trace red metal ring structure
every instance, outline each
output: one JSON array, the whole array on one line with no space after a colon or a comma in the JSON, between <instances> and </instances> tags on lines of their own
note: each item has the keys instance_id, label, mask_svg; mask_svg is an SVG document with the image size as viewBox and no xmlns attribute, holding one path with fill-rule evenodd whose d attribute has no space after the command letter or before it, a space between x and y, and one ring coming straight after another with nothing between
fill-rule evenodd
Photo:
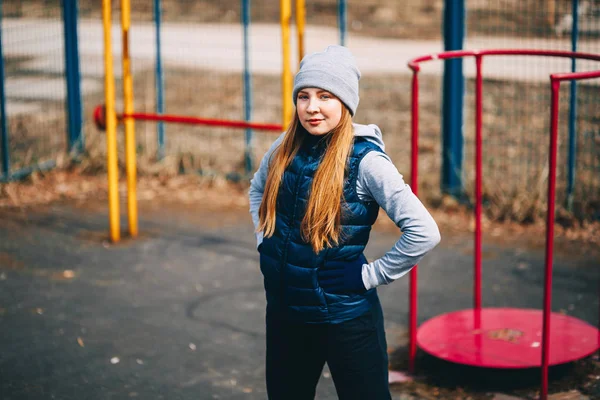
<instances>
[{"instance_id":1,"label":"red metal ring structure","mask_svg":"<svg viewBox=\"0 0 600 400\"><path fill-rule=\"evenodd\" d=\"M174 123L232 128L249 129L282 132L283 128L281 124L264 123L230 120L212 119L199 117L149 113L132 113L130 114L117 114L117 119L122 120L129 118L141 121L148 121ZM104 130L106 126L105 119L105 111L103 105L99 105L94 110L94 120L99 130Z\"/></svg>"},{"instance_id":2,"label":"red metal ring structure","mask_svg":"<svg viewBox=\"0 0 600 400\"><path fill-rule=\"evenodd\" d=\"M442 60L472 56L476 63L476 87L475 91L476 115L475 143L476 147L475 162L476 175L475 180L475 217L476 221L474 258L474 291L473 296L474 308L470 322L479 327L485 314L481 314L481 261L482 145L482 61L484 56L536 56L570 58L600 61L600 54L563 51L553 51L530 49L490 49L471 51L452 51L422 56L409 61L408 66L413 72L412 86L411 161L411 183L414 193L418 194L418 167L419 109L418 96L420 63L435 60ZM541 362L542 372L541 399L547 399L551 311L553 247L556 180L556 168L558 125L559 95L560 82L567 81L600 78L600 69L599 71L572 73L558 73L550 75L551 91L551 110L548 200L546 231L545 271L541 345L542 353ZM417 266L411 272L410 284L409 333L409 369L414 372L417 341ZM595 331L598 343L591 345L600 348L600 331L592 327ZM494 314L499 309L488 309ZM474 343L481 344L481 335L479 335L479 342ZM552 320L555 320L556 315L552 315Z\"/></svg>"}]
</instances>

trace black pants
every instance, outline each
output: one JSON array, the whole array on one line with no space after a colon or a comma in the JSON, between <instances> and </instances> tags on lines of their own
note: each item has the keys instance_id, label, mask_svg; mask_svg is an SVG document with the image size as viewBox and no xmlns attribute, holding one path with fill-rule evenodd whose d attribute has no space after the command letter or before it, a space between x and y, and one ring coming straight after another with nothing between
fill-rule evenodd
<instances>
[{"instance_id":1,"label":"black pants","mask_svg":"<svg viewBox=\"0 0 600 400\"><path fill-rule=\"evenodd\" d=\"M354 319L338 324L305 324L288 322L267 311L267 345L266 376L268 396L269 400L305 400L314 399L316 387L326 361L327 362L340 400L356 399L381 400L391 399L388 384L388 365L387 348L381 307L379 302L366 313Z\"/></svg>"}]
</instances>

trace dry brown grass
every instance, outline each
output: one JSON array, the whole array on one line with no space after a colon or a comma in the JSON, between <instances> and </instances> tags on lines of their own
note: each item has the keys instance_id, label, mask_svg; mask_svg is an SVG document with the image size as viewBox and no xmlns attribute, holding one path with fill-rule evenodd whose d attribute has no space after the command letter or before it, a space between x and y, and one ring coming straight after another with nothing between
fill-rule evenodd
<instances>
[{"instance_id":1,"label":"dry brown grass","mask_svg":"<svg viewBox=\"0 0 600 400\"><path fill-rule=\"evenodd\" d=\"M548 123L549 117L547 85L486 81L484 109L484 196L488 217L497 220L509 220L531 223L545 216L547 192ZM410 182L410 81L408 76L391 75L387 76L365 76L361 82L361 103L356 118L357 123L376 123L383 130L386 150L406 180ZM167 162L163 163L171 171L181 170L199 172L205 175L217 174L244 175L244 132L238 130L169 125L167 129ZM167 95L168 112L186 115L199 115L212 118L242 119L242 100L241 76L194 70L171 70ZM430 204L440 204L442 196L440 189L441 140L440 135L440 78L429 76L422 79L420 93L420 195ZM573 211L569 213L559 207L562 221L573 225L573 219L594 219L600 195L600 177L592 172L598 167L600 144L579 139L577 181ZM254 99L253 120L265 122L278 121L281 115L279 80L269 76L255 75L253 81ZM567 125L568 104L565 99L562 104L559 162L557 193L559 206L565 204L567 145ZM474 127L471 114L465 114L465 154L464 189L472 203L474 175ZM156 151L156 126L151 123L137 123L138 145L148 168L152 168L152 156ZM136 76L137 108L151 113L154 107L152 77L149 73ZM580 132L592 131L600 116L593 105L580 108L578 121ZM256 165L275 138L275 134L256 132L253 141L253 158ZM466 109L474 109L473 87L470 81L467 86ZM591 99L596 88L581 86L578 93L581 99Z\"/></svg>"},{"instance_id":2,"label":"dry brown grass","mask_svg":"<svg viewBox=\"0 0 600 400\"><path fill-rule=\"evenodd\" d=\"M532 223L543 218L546 211L548 95L547 85L486 81L484 107L484 197L487 216L493 220ZM206 176L244 176L244 133L236 130L172 125L167 126L167 158L156 163L156 124L137 122L138 169L142 175L168 174L173 176L180 172L198 172ZM567 147L565 124L561 125L558 179L558 219L567 227L600 218L600 134L597 130L600 114L596 100L587 105L580 107L577 182L570 212L565 209ZM410 181L410 113L410 84L407 76L365 76L361 83L361 104L356 120L360 123L376 123L382 128L388 152L406 180ZM242 76L200 70L168 69L166 78L167 84L166 101L168 113L242 120ZM439 37L443 0L398 2L387 0L349 0L348 7L350 29L365 34L400 37ZM65 146L63 132L66 126L62 104L50 102L42 114L10 118L12 168L29 165L39 160L59 157ZM429 205L440 206L446 201L440 191L440 83L438 78L424 77L421 84L420 195ZM477 23L469 27L470 33L499 31L503 26L502 35L509 35L528 25L529 33L543 34L544 15L534 1L504 0L493 4L481 1L469 3L469 14L478 16ZM165 21L222 22L239 22L239 1L163 1ZM92 108L104 101L99 93L85 97L86 154L80 159L79 171L86 174L102 173L105 167L105 135L96 131L91 120ZM253 80L254 120L267 122L280 120L280 83L277 77L255 75ZM465 110L465 159L464 186L467 208L473 201L473 161L472 82L468 81ZM12 0L3 3L5 17L61 17L57 2L39 0L24 2ZM135 75L136 110L154 111L154 77L150 71ZM335 26L336 22L336 3L318 0L308 2L309 23ZM278 22L278 11L269 0L257 0L252 2L253 22ZM274 138L274 134L255 132L252 153L256 165ZM151 2L133 0L133 21L152 19ZM99 3L91 0L80 0L81 17L100 17ZM598 90L580 85L579 94L582 98L593 99ZM7 72L16 72L24 58L7 63ZM122 135L119 134L120 166L124 167ZM563 100L561 121L567 121L568 104ZM539 19L523 22L531 12ZM115 19L119 2L114 2ZM565 13L562 4L558 12Z\"/></svg>"},{"instance_id":3,"label":"dry brown grass","mask_svg":"<svg viewBox=\"0 0 600 400\"><path fill-rule=\"evenodd\" d=\"M486 81L484 109L484 199L486 216L492 220L531 223L545 218L547 192L548 114L546 85ZM181 172L199 173L204 176L226 176L244 178L244 131L230 129L182 125L166 125L166 158L157 164L155 157L157 148L155 123L136 122L139 171L141 175L175 175ZM360 123L376 123L383 131L388 153L406 180L410 183L410 81L408 76L365 76L361 82L361 104L355 120ZM242 119L242 81L239 75L187 69L170 69L167 78L166 104L168 113L230 119ZM441 206L444 202L440 187L440 78L425 75L420 85L420 174L419 195L431 206ZM565 202L566 124L561 126L561 141L557 189L559 221L566 226L576 226L583 221L597 218L600 195L600 175L592 173L599 164L600 143L580 140L576 191L572 212L567 212L563 206ZM85 111L86 152L79 162L79 170L87 175L104 172L106 148L104 133L97 131L91 119L93 107L103 101L100 93L86 98ZM279 80L271 76L255 75L253 79L254 100L253 121L274 122L281 118ZM465 160L464 183L467 206L473 202L473 141L474 133L472 115L465 114ZM154 112L153 73L147 72L135 75L136 110ZM271 133L255 132L252 151L255 166L277 135ZM578 127L584 132L600 120L599 109L581 107ZM29 133L38 121L22 118L12 132L25 132L21 137L31 143ZM468 82L466 110L473 109L472 83ZM123 136L119 131L120 168L124 171ZM59 125L64 122L64 115L55 113L46 120ZM591 98L594 88L579 87L582 98ZM566 121L567 102L562 105L561 121ZM23 149L32 148L24 143Z\"/></svg>"}]
</instances>

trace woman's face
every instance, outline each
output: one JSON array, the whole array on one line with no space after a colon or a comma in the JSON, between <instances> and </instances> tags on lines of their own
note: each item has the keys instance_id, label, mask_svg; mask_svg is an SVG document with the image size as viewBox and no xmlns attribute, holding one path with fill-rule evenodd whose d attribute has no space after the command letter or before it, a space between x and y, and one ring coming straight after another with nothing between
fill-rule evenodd
<instances>
[{"instance_id":1,"label":"woman's face","mask_svg":"<svg viewBox=\"0 0 600 400\"><path fill-rule=\"evenodd\" d=\"M296 106L299 119L302 126L312 135L318 136L327 134L335 128L341 120L343 103L336 97L329 92L318 88L304 88L298 92Z\"/></svg>"}]
</instances>

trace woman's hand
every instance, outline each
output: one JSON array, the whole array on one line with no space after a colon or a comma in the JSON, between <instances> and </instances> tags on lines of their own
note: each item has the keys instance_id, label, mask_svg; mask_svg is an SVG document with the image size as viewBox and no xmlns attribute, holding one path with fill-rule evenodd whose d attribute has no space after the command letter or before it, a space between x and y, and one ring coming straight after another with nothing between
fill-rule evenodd
<instances>
[{"instance_id":1,"label":"woman's hand","mask_svg":"<svg viewBox=\"0 0 600 400\"><path fill-rule=\"evenodd\" d=\"M362 271L363 265L368 263L363 253L354 261L326 261L323 267L318 270L318 277L320 286L327 292L334 293L347 293L351 292L358 293L364 293L366 289L363 282L362 275Z\"/></svg>"}]
</instances>

